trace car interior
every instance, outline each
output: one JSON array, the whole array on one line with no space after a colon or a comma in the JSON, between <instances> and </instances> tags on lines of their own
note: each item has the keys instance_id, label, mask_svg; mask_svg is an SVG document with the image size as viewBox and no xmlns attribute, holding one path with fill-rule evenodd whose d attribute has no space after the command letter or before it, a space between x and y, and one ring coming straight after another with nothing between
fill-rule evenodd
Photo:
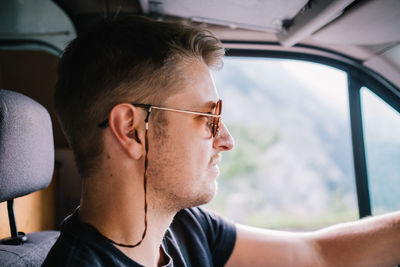
<instances>
[{"instance_id":1,"label":"car interior","mask_svg":"<svg viewBox=\"0 0 400 267\"><path fill-rule=\"evenodd\" d=\"M0 237L0 266L40 266L59 234L59 224L79 205L80 181L72 153L59 125L53 107L53 94L57 76L57 65L64 49L74 38L104 18L134 15L144 16L160 21L182 21L186 23L203 24L221 40L226 50L226 66L229 70L229 60L237 58L264 59L285 59L312 62L339 69L345 73L347 78L348 98L344 104L349 110L349 137L354 189L355 206L358 218L374 215L374 185L371 181L373 165L366 139L362 96L363 88L367 88L393 111L395 123L388 126L385 132L392 132L394 137L385 143L394 151L390 157L394 167L391 171L393 183L400 185L400 177L396 169L400 164L400 138L396 134L400 127L400 0L250 0L246 1L228 0L156 0L41 0L29 1L1 0L0 5ZM398 210L400 201L384 200ZM395 195L399 187L391 186Z\"/></svg>"}]
</instances>

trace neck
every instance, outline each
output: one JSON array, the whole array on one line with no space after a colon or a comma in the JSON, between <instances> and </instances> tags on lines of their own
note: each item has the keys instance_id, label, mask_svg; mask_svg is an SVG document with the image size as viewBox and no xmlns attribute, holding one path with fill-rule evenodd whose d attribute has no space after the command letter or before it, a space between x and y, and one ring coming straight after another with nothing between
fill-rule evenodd
<instances>
[{"instance_id":1,"label":"neck","mask_svg":"<svg viewBox=\"0 0 400 267\"><path fill-rule=\"evenodd\" d=\"M91 177L83 181L80 211L79 212L81 220L95 227L101 234L117 243L129 244L132 245L137 243L141 240L145 227L144 220L145 216L144 207L144 201L143 178L130 176L119 179L116 177L109 177L112 179L104 179L104 177ZM156 266L162 263L161 243L165 233L171 223L175 213L166 211L156 207L150 202L148 207L147 216L148 227L146 235L142 242L139 246L132 248L123 247L114 245L129 257L140 264L147 266Z\"/></svg>"}]
</instances>

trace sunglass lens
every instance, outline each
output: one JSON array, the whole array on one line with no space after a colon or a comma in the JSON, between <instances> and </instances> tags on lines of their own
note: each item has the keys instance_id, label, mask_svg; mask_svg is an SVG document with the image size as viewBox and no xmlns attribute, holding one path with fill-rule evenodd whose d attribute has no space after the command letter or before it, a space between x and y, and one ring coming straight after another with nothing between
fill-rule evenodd
<instances>
[{"instance_id":1,"label":"sunglass lens","mask_svg":"<svg viewBox=\"0 0 400 267\"><path fill-rule=\"evenodd\" d=\"M221 123L221 118L215 118L217 117L213 118L212 131L213 129L213 137L216 137L219 131ZM222 100L219 100L217 103L215 110L215 115L221 115L222 111Z\"/></svg>"}]
</instances>

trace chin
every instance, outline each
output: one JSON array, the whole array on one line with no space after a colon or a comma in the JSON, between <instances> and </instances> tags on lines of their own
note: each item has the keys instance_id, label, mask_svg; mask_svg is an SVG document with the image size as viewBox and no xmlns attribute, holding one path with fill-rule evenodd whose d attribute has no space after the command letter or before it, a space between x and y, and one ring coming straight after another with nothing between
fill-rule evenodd
<instances>
[{"instance_id":1,"label":"chin","mask_svg":"<svg viewBox=\"0 0 400 267\"><path fill-rule=\"evenodd\" d=\"M209 203L214 197L215 196L217 191L217 186L218 188L216 181L214 180L214 181L209 183L204 187L201 188L201 191L193 192L190 195L190 197L187 197L186 200L182 201L181 204L180 209L194 207Z\"/></svg>"},{"instance_id":2,"label":"chin","mask_svg":"<svg viewBox=\"0 0 400 267\"><path fill-rule=\"evenodd\" d=\"M212 188L213 188L212 192L210 192L208 200L205 202L207 203L211 201L216 195L218 191L218 184L216 180L214 180Z\"/></svg>"},{"instance_id":3,"label":"chin","mask_svg":"<svg viewBox=\"0 0 400 267\"><path fill-rule=\"evenodd\" d=\"M218 184L215 179L214 181L209 184L207 189L199 193L197 198L196 205L193 206L197 206L209 203L215 196L218 190Z\"/></svg>"}]
</instances>

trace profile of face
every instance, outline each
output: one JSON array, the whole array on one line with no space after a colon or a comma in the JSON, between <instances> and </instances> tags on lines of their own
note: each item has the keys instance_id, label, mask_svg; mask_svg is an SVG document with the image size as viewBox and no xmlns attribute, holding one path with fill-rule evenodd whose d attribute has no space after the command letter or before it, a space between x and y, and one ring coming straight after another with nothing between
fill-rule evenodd
<instances>
[{"instance_id":1,"label":"profile of face","mask_svg":"<svg viewBox=\"0 0 400 267\"><path fill-rule=\"evenodd\" d=\"M209 117L184 113L161 111L167 121L166 126L162 126L163 136L155 136L150 122L149 131L149 148L148 189L149 203L174 211L189 207L200 205L209 202L217 192L217 183L216 179L219 174L218 164L221 157L221 152L232 149L234 144L233 138L222 122L218 135L213 138L209 125ZM184 65L183 72L183 80L179 82L180 90L165 101L163 105L165 107L208 113L212 112L219 98L216 88L208 67L203 62L193 61Z\"/></svg>"}]
</instances>

